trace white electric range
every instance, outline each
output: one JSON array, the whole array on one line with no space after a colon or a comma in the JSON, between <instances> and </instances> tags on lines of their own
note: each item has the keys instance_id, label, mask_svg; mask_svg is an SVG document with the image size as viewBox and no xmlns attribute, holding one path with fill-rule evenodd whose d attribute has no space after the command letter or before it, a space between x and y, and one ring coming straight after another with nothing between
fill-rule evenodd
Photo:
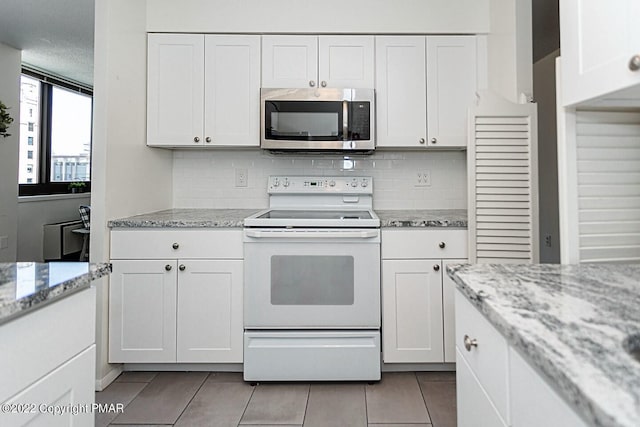
<instances>
[{"instance_id":1,"label":"white electric range","mask_svg":"<svg viewBox=\"0 0 640 427\"><path fill-rule=\"evenodd\" d=\"M245 219L244 239L245 259L244 320L245 332L244 355L244 379L250 381L287 380L380 380L380 220L372 209L373 186L371 177L321 177L271 176L269 182L270 208Z\"/></svg>"}]
</instances>

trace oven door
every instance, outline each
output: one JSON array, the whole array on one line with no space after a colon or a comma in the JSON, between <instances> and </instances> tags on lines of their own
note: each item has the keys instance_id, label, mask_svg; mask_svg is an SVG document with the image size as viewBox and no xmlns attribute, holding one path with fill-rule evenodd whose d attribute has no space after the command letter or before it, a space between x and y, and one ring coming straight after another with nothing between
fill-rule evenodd
<instances>
[{"instance_id":1,"label":"oven door","mask_svg":"<svg viewBox=\"0 0 640 427\"><path fill-rule=\"evenodd\" d=\"M245 229L245 266L244 321L246 329L329 329L378 328L380 324L380 238L378 229L328 230L270 229Z\"/></svg>"}]
</instances>

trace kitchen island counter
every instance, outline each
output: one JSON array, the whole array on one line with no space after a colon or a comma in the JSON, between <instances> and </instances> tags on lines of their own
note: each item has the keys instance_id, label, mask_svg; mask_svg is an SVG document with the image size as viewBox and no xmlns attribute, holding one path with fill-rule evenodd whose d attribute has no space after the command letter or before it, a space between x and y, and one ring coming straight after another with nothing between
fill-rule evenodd
<instances>
[{"instance_id":1,"label":"kitchen island counter","mask_svg":"<svg viewBox=\"0 0 640 427\"><path fill-rule=\"evenodd\" d=\"M20 262L16 263L0 263L0 324L4 323L90 286L91 281L110 273L110 265L103 263L95 264L76 262L55 262L47 263Z\"/></svg>"},{"instance_id":2,"label":"kitchen island counter","mask_svg":"<svg viewBox=\"0 0 640 427\"><path fill-rule=\"evenodd\" d=\"M640 341L640 265L616 265L594 264L568 265L485 265L449 265L447 270L461 292L489 321L506 339L509 344L518 349L567 402L571 403L590 425L628 427L637 426L640 418L640 363L624 350L626 338L633 336Z\"/></svg>"}]
</instances>

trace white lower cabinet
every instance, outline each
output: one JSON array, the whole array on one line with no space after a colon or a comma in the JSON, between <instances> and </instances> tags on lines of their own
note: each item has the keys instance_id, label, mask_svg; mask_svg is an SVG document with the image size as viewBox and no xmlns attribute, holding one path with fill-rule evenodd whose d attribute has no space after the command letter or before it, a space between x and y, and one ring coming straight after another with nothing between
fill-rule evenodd
<instances>
[{"instance_id":1,"label":"white lower cabinet","mask_svg":"<svg viewBox=\"0 0 640 427\"><path fill-rule=\"evenodd\" d=\"M455 363L454 336L453 284L446 275L446 265L450 263L466 263L466 230L416 230L414 227L394 230L382 230L382 337L383 359L384 363Z\"/></svg>"},{"instance_id":2,"label":"white lower cabinet","mask_svg":"<svg viewBox=\"0 0 640 427\"><path fill-rule=\"evenodd\" d=\"M112 231L112 259L113 271L110 284L109 349L109 361L113 363L241 363L243 343L243 270L241 230L163 231ZM154 257L165 246L178 255L182 254L203 258L145 259ZM139 259L116 259L124 255L130 256L134 254ZM145 243L152 246L146 252ZM132 249L132 242L136 242L136 247Z\"/></svg>"},{"instance_id":3,"label":"white lower cabinet","mask_svg":"<svg viewBox=\"0 0 640 427\"><path fill-rule=\"evenodd\" d=\"M457 394L457 422L459 427L473 427L481 425L485 427L537 427L541 425L555 427L586 427L587 425L566 401L565 402L537 371L526 361L467 299L461 292L456 290L455 295L456 312Z\"/></svg>"}]
</instances>

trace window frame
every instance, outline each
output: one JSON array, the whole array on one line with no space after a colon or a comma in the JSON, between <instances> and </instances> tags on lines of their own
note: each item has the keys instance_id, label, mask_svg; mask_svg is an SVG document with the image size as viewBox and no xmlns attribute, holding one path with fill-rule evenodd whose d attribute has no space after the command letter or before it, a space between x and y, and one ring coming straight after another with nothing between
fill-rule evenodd
<instances>
[{"instance_id":1,"label":"window frame","mask_svg":"<svg viewBox=\"0 0 640 427\"><path fill-rule=\"evenodd\" d=\"M51 127L52 107L51 103L53 90L55 86L90 97L92 112L94 107L93 91L90 87L67 81L54 76L48 75L42 72L23 67L20 74L40 80L40 111L39 143L32 146L38 146L40 152L38 166L38 183L18 183L18 196L50 195L55 194L69 194L73 192L69 187L69 181L61 182L51 182ZM91 119L91 128L89 164L92 164L93 148L93 113ZM91 171L90 169L89 181L84 181L86 185L84 192L91 192Z\"/></svg>"}]
</instances>

